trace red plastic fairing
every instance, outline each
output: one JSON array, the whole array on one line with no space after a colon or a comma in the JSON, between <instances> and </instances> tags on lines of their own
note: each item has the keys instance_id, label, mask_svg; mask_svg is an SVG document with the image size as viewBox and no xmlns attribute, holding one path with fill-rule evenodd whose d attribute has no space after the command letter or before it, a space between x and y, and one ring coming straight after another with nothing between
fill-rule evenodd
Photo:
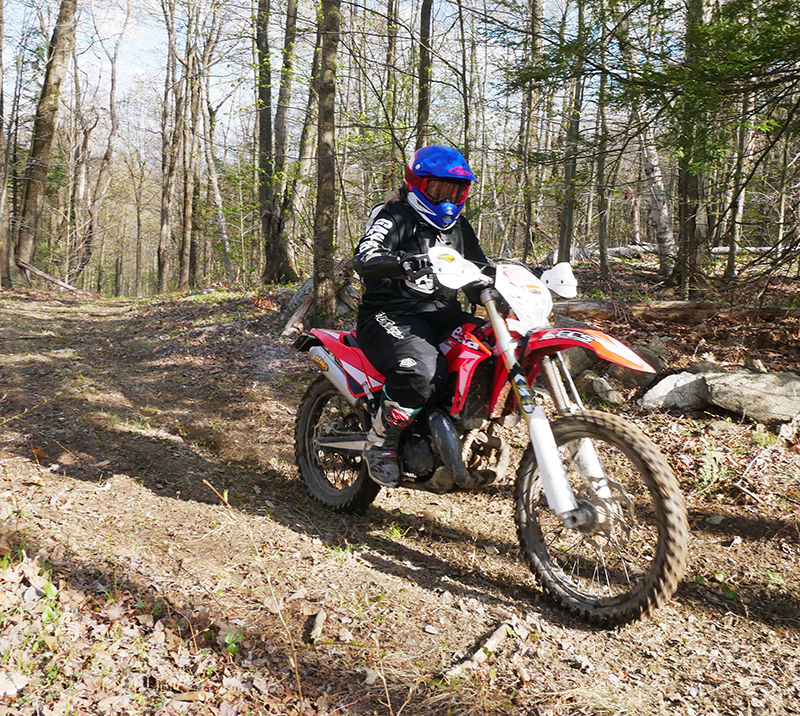
<instances>
[{"instance_id":1,"label":"red plastic fairing","mask_svg":"<svg viewBox=\"0 0 800 716\"><path fill-rule=\"evenodd\" d=\"M542 356L573 347L581 347L590 349L603 359L639 372L655 373L655 370L632 350L616 339L598 330L578 328L548 328L535 331L529 336L526 351L529 355L525 362L527 366L531 359L534 364L538 364Z\"/></svg>"},{"instance_id":2,"label":"red plastic fairing","mask_svg":"<svg viewBox=\"0 0 800 716\"><path fill-rule=\"evenodd\" d=\"M445 357L449 373L456 372L456 382L454 398L450 413L457 414L463 409L475 369L479 363L492 355L492 350L479 340L473 332L475 328L474 323L466 323L461 326L457 327L445 341L440 344L440 349Z\"/></svg>"},{"instance_id":3,"label":"red plastic fairing","mask_svg":"<svg viewBox=\"0 0 800 716\"><path fill-rule=\"evenodd\" d=\"M340 363L348 378L348 387L355 398L364 395L365 384L371 393L381 389L385 381L384 376L375 369L357 346L354 332L348 332L325 329L313 329L309 332L320 340L324 346ZM320 366L325 371L326 367Z\"/></svg>"}]
</instances>

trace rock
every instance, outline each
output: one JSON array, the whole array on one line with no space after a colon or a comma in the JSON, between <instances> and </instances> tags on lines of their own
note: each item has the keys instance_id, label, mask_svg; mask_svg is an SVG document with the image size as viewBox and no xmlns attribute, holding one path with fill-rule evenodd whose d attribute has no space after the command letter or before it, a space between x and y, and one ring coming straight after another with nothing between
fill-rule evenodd
<instances>
[{"instance_id":1,"label":"rock","mask_svg":"<svg viewBox=\"0 0 800 716\"><path fill-rule=\"evenodd\" d=\"M553 326L560 328L591 328L590 324L559 314L555 314L552 316Z\"/></svg>"},{"instance_id":2,"label":"rock","mask_svg":"<svg viewBox=\"0 0 800 716\"><path fill-rule=\"evenodd\" d=\"M605 378L599 377L592 382L593 388L599 400L610 406L615 407L622 406L625 402L624 397L612 387L612 386Z\"/></svg>"},{"instance_id":3,"label":"rock","mask_svg":"<svg viewBox=\"0 0 800 716\"><path fill-rule=\"evenodd\" d=\"M745 361L744 367L747 369L757 373L764 374L768 372L763 362L759 359L755 359L747 357Z\"/></svg>"},{"instance_id":4,"label":"rock","mask_svg":"<svg viewBox=\"0 0 800 716\"><path fill-rule=\"evenodd\" d=\"M654 369L656 373L647 373L631 370L620 365L612 364L608 370L608 375L627 387L650 387L657 379L659 374L663 372L669 364L670 356L668 348L658 336L654 336L646 346L634 346L633 351Z\"/></svg>"},{"instance_id":5,"label":"rock","mask_svg":"<svg viewBox=\"0 0 800 716\"><path fill-rule=\"evenodd\" d=\"M714 370L706 372L686 372L666 377L646 393L638 402L641 407L684 410L699 409L710 404L765 424L790 422L800 416L800 376L793 373L755 373L749 370L727 371ZM720 368L714 364L709 365Z\"/></svg>"},{"instance_id":6,"label":"rock","mask_svg":"<svg viewBox=\"0 0 800 716\"><path fill-rule=\"evenodd\" d=\"M585 349L578 347L574 347L562 352L563 357L570 375L574 377L593 367L595 362L591 354Z\"/></svg>"},{"instance_id":7,"label":"rock","mask_svg":"<svg viewBox=\"0 0 800 716\"><path fill-rule=\"evenodd\" d=\"M723 366L708 360L703 360L687 368L687 372L696 374L701 373L728 373L727 369Z\"/></svg>"},{"instance_id":8,"label":"rock","mask_svg":"<svg viewBox=\"0 0 800 716\"><path fill-rule=\"evenodd\" d=\"M709 393L705 380L705 374L695 374L683 372L679 374L667 376L652 388L637 402L641 406L646 408L677 409L681 410L698 409L705 407L709 401Z\"/></svg>"},{"instance_id":9,"label":"rock","mask_svg":"<svg viewBox=\"0 0 800 716\"><path fill-rule=\"evenodd\" d=\"M666 364L662 364L660 360L657 356L644 347L637 347L632 350L655 369L657 373L648 373L634 370L615 364L611 364L608 369L608 375L624 386L631 387L648 387L654 383L658 377L658 373L662 371Z\"/></svg>"},{"instance_id":10,"label":"rock","mask_svg":"<svg viewBox=\"0 0 800 716\"><path fill-rule=\"evenodd\" d=\"M766 424L792 421L800 412L800 376L793 373L772 373L762 374L743 370L720 374L703 374L709 395L709 402L722 408Z\"/></svg>"},{"instance_id":11,"label":"rock","mask_svg":"<svg viewBox=\"0 0 800 716\"><path fill-rule=\"evenodd\" d=\"M646 347L648 351L657 356L664 365L665 367L669 362L671 357L669 349L662 339L658 336L654 336L648 343ZM653 363L653 367L656 367Z\"/></svg>"},{"instance_id":12,"label":"rock","mask_svg":"<svg viewBox=\"0 0 800 716\"><path fill-rule=\"evenodd\" d=\"M576 386L579 392L584 393L587 398L595 398L611 406L619 406L625 403L624 397L617 391L613 387L605 378L599 376L591 370L586 370L576 379Z\"/></svg>"}]
</instances>

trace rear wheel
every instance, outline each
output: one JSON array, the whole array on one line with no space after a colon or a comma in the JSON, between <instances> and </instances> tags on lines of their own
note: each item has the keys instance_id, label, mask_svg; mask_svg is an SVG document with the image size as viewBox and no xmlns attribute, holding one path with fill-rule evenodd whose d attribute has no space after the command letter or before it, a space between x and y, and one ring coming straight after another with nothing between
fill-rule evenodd
<instances>
[{"instance_id":1,"label":"rear wheel","mask_svg":"<svg viewBox=\"0 0 800 716\"><path fill-rule=\"evenodd\" d=\"M683 573L687 547L688 531L685 507L676 478L658 449L641 431L617 416L593 411L586 411L557 419L551 424L559 452L578 503L596 516L595 525L569 530L548 507L532 447L527 448L518 470L515 491L515 517L519 541L528 564L541 583L545 592L565 610L593 624L605 627L630 622L652 611L672 596ZM590 440L606 479L603 488L593 481L594 489L587 487L580 468L579 450Z\"/></svg>"},{"instance_id":2,"label":"rear wheel","mask_svg":"<svg viewBox=\"0 0 800 716\"><path fill-rule=\"evenodd\" d=\"M334 512L345 513L363 513L376 497L380 487L369 478L361 454L369 423L368 414L353 407L322 374L310 385L301 402L296 423L295 442L295 458L309 496Z\"/></svg>"}]
</instances>

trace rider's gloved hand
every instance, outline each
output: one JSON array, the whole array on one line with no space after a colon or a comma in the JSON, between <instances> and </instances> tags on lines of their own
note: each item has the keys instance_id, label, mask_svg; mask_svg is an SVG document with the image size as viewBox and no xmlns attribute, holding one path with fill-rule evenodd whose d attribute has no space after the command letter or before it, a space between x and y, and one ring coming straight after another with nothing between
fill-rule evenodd
<instances>
[{"instance_id":1,"label":"rider's gloved hand","mask_svg":"<svg viewBox=\"0 0 800 716\"><path fill-rule=\"evenodd\" d=\"M422 277L433 273L433 268L430 260L427 255L421 255L405 254L402 258L402 266L409 280L414 281Z\"/></svg>"}]
</instances>

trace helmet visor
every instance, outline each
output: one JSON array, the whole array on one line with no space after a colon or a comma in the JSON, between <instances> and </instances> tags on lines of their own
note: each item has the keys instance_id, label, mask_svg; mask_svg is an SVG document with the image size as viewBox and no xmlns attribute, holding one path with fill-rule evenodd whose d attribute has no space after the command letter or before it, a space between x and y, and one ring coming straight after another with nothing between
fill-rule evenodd
<instances>
[{"instance_id":1,"label":"helmet visor","mask_svg":"<svg viewBox=\"0 0 800 716\"><path fill-rule=\"evenodd\" d=\"M469 189L469 183L458 182L446 179L430 178L425 181L421 189L424 194L432 203L437 205L443 202L449 202L459 206L466 200Z\"/></svg>"}]
</instances>

